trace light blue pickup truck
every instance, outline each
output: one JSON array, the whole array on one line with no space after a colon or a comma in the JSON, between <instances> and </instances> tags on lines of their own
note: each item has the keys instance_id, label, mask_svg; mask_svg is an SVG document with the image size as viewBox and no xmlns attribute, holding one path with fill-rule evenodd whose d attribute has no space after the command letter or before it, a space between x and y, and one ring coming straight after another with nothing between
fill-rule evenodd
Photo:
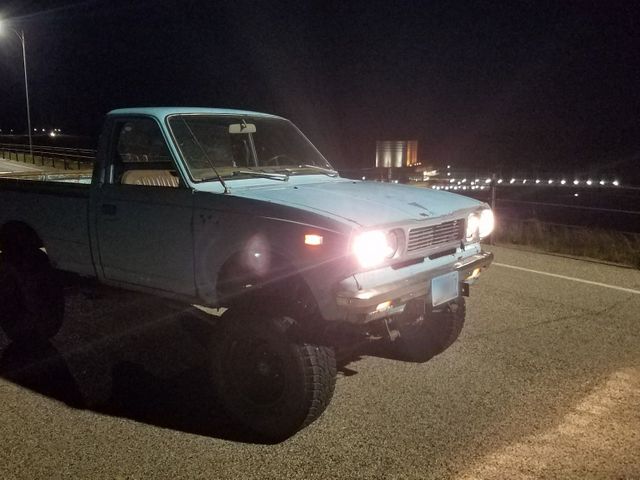
<instances>
[{"instance_id":1,"label":"light blue pickup truck","mask_svg":"<svg viewBox=\"0 0 640 480\"><path fill-rule=\"evenodd\" d=\"M290 121L276 116L246 111L192 108L133 108L112 111L107 115L92 175L61 182L0 179L0 326L12 340L54 336L62 324L64 301L56 269L96 278L103 284L171 298L192 305L227 308L212 336L210 351L212 377L228 410L256 432L273 439L286 438L318 418L332 398L336 374L336 355L363 341L383 342L400 358L421 363L446 349L458 336L465 320L465 299L471 284L492 261L492 254L482 250L480 240L492 232L494 217L488 205L466 197L435 190L341 178L331 165Z\"/></svg>"}]
</instances>

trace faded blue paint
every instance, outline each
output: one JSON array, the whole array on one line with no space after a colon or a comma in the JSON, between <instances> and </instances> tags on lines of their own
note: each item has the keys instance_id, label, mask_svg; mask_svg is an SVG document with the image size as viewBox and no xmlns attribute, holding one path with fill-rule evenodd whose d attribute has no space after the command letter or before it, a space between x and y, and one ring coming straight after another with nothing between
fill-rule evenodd
<instances>
[{"instance_id":1,"label":"faded blue paint","mask_svg":"<svg viewBox=\"0 0 640 480\"><path fill-rule=\"evenodd\" d=\"M272 180L260 179L260 184L254 180L243 189L237 181L230 182L230 195L297 207L304 210L336 217L364 227L386 225L414 220L422 221L451 214L455 212L485 205L472 198L432 189L385 183L359 181L315 175L307 175L298 177L293 176L285 183Z\"/></svg>"},{"instance_id":2,"label":"faded blue paint","mask_svg":"<svg viewBox=\"0 0 640 480\"><path fill-rule=\"evenodd\" d=\"M191 107L135 107L131 108L116 109L109 112L108 115L145 115L157 118L162 123L166 117L170 115L188 114L232 115L247 116L253 116L269 118L283 118L273 115L264 113L240 110L230 109Z\"/></svg>"}]
</instances>

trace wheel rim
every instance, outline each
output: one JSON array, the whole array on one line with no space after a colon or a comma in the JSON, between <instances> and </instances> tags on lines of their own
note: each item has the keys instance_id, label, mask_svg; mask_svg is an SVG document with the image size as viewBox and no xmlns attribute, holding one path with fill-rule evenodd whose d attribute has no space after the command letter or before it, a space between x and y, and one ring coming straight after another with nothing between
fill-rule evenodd
<instances>
[{"instance_id":1,"label":"wheel rim","mask_svg":"<svg viewBox=\"0 0 640 480\"><path fill-rule=\"evenodd\" d=\"M236 390L248 401L257 406L265 406L275 403L282 397L286 384L284 362L283 357L265 341L257 339L252 341L247 340L234 342L231 346L229 358L229 377Z\"/></svg>"}]
</instances>

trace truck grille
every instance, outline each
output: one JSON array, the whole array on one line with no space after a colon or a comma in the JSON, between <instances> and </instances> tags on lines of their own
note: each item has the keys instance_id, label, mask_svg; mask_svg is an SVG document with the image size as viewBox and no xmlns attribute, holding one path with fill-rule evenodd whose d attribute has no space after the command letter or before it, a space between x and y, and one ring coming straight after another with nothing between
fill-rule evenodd
<instances>
[{"instance_id":1,"label":"truck grille","mask_svg":"<svg viewBox=\"0 0 640 480\"><path fill-rule=\"evenodd\" d=\"M440 224L416 228L410 230L408 240L407 251L411 252L438 245L444 244L463 239L465 226L463 218L446 222Z\"/></svg>"}]
</instances>

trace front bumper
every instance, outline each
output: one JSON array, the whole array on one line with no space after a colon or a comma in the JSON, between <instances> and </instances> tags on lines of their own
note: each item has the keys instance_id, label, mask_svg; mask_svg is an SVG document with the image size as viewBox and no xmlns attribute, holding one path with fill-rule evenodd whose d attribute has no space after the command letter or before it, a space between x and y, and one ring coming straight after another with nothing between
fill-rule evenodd
<instances>
[{"instance_id":1,"label":"front bumper","mask_svg":"<svg viewBox=\"0 0 640 480\"><path fill-rule=\"evenodd\" d=\"M362 287L355 282L360 288L356 290L351 288L339 290L336 296L337 305L346 311L346 320L352 323L365 323L375 319L389 317L403 312L405 306L410 300L424 297L431 298L431 280L436 277L454 271L458 271L460 282L467 285L471 283L492 263L494 256L492 252L478 251L478 253L423 271L417 273L411 276L373 287Z\"/></svg>"}]
</instances>

